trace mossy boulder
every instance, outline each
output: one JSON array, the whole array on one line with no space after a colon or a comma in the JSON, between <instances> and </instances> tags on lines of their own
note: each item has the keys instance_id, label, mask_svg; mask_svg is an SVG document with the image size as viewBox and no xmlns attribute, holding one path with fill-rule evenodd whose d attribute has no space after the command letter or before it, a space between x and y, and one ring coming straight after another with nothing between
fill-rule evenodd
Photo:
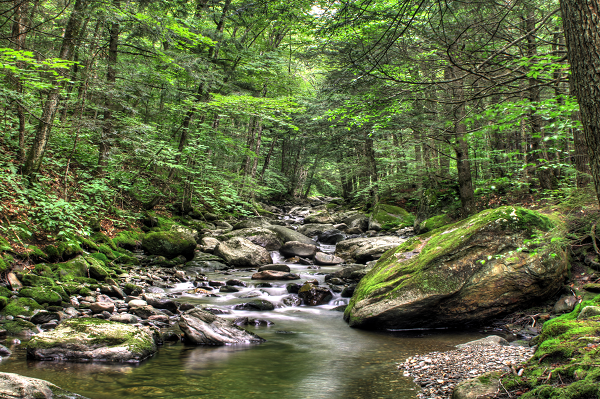
<instances>
[{"instance_id":1,"label":"mossy boulder","mask_svg":"<svg viewBox=\"0 0 600 399\"><path fill-rule=\"evenodd\" d=\"M7 305L0 312L0 314L7 316L16 316L20 315L27 316L31 316L36 309L43 309L41 305L31 298L21 297L14 299L9 299Z\"/></svg>"},{"instance_id":2,"label":"mossy boulder","mask_svg":"<svg viewBox=\"0 0 600 399\"><path fill-rule=\"evenodd\" d=\"M169 259L182 255L188 259L192 259L194 255L194 251L196 247L196 241L192 236L178 231L162 231L150 233L145 235L142 241L142 248L151 254L163 256Z\"/></svg>"},{"instance_id":3,"label":"mossy boulder","mask_svg":"<svg viewBox=\"0 0 600 399\"><path fill-rule=\"evenodd\" d=\"M428 234L412 238L396 248L385 253L373 268L359 283L344 316L351 326L375 329L462 326L482 323L489 319L531 305L556 293L567 275L568 265L566 252L551 237L560 237L564 229L561 221L554 222L541 213L517 207L502 207L483 212Z\"/></svg>"},{"instance_id":4,"label":"mossy boulder","mask_svg":"<svg viewBox=\"0 0 600 399\"><path fill-rule=\"evenodd\" d=\"M36 327L33 323L22 319L16 318L13 320L0 320L0 329L5 330L8 335L17 336L25 336L27 337L40 331Z\"/></svg>"},{"instance_id":5,"label":"mossy boulder","mask_svg":"<svg viewBox=\"0 0 600 399\"><path fill-rule=\"evenodd\" d=\"M60 260L69 259L83 253L83 250L78 242L74 241L69 241L67 242L59 242L52 244L47 245L43 250L49 259L54 260Z\"/></svg>"},{"instance_id":6,"label":"mossy boulder","mask_svg":"<svg viewBox=\"0 0 600 399\"><path fill-rule=\"evenodd\" d=\"M4 309L7 305L8 305L9 301L8 297L4 296L0 296L0 310Z\"/></svg>"},{"instance_id":7,"label":"mossy boulder","mask_svg":"<svg viewBox=\"0 0 600 399\"><path fill-rule=\"evenodd\" d=\"M102 281L111 275L110 269L104 266L101 262L91 256L87 256L83 259L87 262L88 272L90 277L97 280Z\"/></svg>"},{"instance_id":8,"label":"mossy boulder","mask_svg":"<svg viewBox=\"0 0 600 399\"><path fill-rule=\"evenodd\" d=\"M26 286L46 286L51 287L55 286L53 279L44 276L40 276L33 274L24 274L20 280Z\"/></svg>"},{"instance_id":9,"label":"mossy boulder","mask_svg":"<svg viewBox=\"0 0 600 399\"><path fill-rule=\"evenodd\" d=\"M41 287L25 287L19 290L19 296L30 298L40 304L60 305L62 301L61 295L49 287L39 286Z\"/></svg>"},{"instance_id":10,"label":"mossy boulder","mask_svg":"<svg viewBox=\"0 0 600 399\"><path fill-rule=\"evenodd\" d=\"M60 281L71 281L78 277L88 277L89 273L89 264L84 257L80 256L66 262L58 263L51 265L52 269ZM90 256L86 257L90 259Z\"/></svg>"},{"instance_id":11,"label":"mossy boulder","mask_svg":"<svg viewBox=\"0 0 600 399\"><path fill-rule=\"evenodd\" d=\"M122 362L138 362L147 358L156 352L156 345L149 330L121 323L93 318L80 318L63 321L56 329L37 335L27 343L27 358L41 360L58 360L77 361L88 360Z\"/></svg>"},{"instance_id":12,"label":"mossy boulder","mask_svg":"<svg viewBox=\"0 0 600 399\"><path fill-rule=\"evenodd\" d=\"M112 241L115 246L124 248L130 250L136 249L140 246L142 238L144 234L140 232L130 231L122 231L117 234L112 240ZM116 249L115 247L111 249Z\"/></svg>"},{"instance_id":13,"label":"mossy boulder","mask_svg":"<svg viewBox=\"0 0 600 399\"><path fill-rule=\"evenodd\" d=\"M4 260L2 256L0 256L0 273L4 273L8 271L9 270L9 266Z\"/></svg>"},{"instance_id":14,"label":"mossy boulder","mask_svg":"<svg viewBox=\"0 0 600 399\"><path fill-rule=\"evenodd\" d=\"M0 296L9 297L12 295L12 291L6 287L2 286L0 286Z\"/></svg>"},{"instance_id":15,"label":"mossy boulder","mask_svg":"<svg viewBox=\"0 0 600 399\"><path fill-rule=\"evenodd\" d=\"M421 234L429 232L447 225L452 223L452 219L447 215L443 214L441 215L433 216L420 223L419 226L415 226L415 231L417 234Z\"/></svg>"},{"instance_id":16,"label":"mossy boulder","mask_svg":"<svg viewBox=\"0 0 600 399\"><path fill-rule=\"evenodd\" d=\"M303 222L312 224L316 223L321 224L329 224L334 223L334 221L332 217L327 210L324 210L308 216L303 220L305 221Z\"/></svg>"},{"instance_id":17,"label":"mossy boulder","mask_svg":"<svg viewBox=\"0 0 600 399\"><path fill-rule=\"evenodd\" d=\"M400 228L410 226L412 226L414 221L414 216L402 208L397 206L385 204L377 204L374 208L368 220L368 230L389 230L393 228Z\"/></svg>"}]
</instances>

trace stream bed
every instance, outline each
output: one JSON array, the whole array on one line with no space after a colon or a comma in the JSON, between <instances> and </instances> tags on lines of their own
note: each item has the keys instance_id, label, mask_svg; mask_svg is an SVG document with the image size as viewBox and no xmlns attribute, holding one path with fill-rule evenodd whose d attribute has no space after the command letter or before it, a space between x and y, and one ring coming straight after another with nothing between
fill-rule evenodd
<instances>
[{"instance_id":1,"label":"stream bed","mask_svg":"<svg viewBox=\"0 0 600 399\"><path fill-rule=\"evenodd\" d=\"M261 344L214 347L190 346L179 343L162 345L154 357L138 365L98 363L79 363L25 360L24 344L12 344L13 356L0 362L0 371L16 373L49 381L65 389L92 399L141 398L162 398L175 399L208 398L212 399L229 398L321 398L325 399L372 398L414 398L419 388L397 368L396 364L413 355L452 349L454 345L483 337L479 332L460 332L445 330L398 332L373 332L349 328L342 318L342 313L332 309L349 301L337 294L328 304L314 307L303 306L285 307L281 300L288 295L286 288L288 282L251 280L252 271L216 272L188 269L188 273L201 272L210 280L240 279L248 284L238 292L206 296L194 294L192 283L180 283L168 291L180 295L177 300L224 311L220 316L228 318L244 317L269 320L274 324L267 326L244 326L268 341ZM302 277L294 282L316 279L323 284L325 274L339 270L341 266L311 269L307 266L289 264L291 271ZM232 310L232 306L250 300L242 297L267 300L277 305L273 311L252 311ZM278 253L273 253L275 264L283 261ZM273 287L256 287L261 283L270 283ZM329 252L333 248L321 248Z\"/></svg>"}]
</instances>

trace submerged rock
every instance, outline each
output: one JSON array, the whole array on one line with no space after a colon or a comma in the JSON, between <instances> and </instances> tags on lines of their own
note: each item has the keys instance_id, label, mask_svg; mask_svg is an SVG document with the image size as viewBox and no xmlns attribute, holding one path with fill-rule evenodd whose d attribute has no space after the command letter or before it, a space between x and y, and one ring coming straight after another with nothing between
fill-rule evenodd
<instances>
[{"instance_id":1,"label":"submerged rock","mask_svg":"<svg viewBox=\"0 0 600 399\"><path fill-rule=\"evenodd\" d=\"M251 278L254 280L293 280L300 279L300 276L296 274L282 271L265 270L260 272L254 273Z\"/></svg>"},{"instance_id":2,"label":"submerged rock","mask_svg":"<svg viewBox=\"0 0 600 399\"><path fill-rule=\"evenodd\" d=\"M219 345L234 344L257 343L264 342L264 339L235 325L233 321L224 319L202 310L198 309L193 309L184 313L179 322L179 326L184 335L186 341L193 344L202 345Z\"/></svg>"},{"instance_id":3,"label":"submerged rock","mask_svg":"<svg viewBox=\"0 0 600 399\"><path fill-rule=\"evenodd\" d=\"M8 399L86 399L83 396L64 390L53 384L47 381L39 379L27 377L18 374L10 373L0 373L0 397Z\"/></svg>"},{"instance_id":4,"label":"submerged rock","mask_svg":"<svg viewBox=\"0 0 600 399\"><path fill-rule=\"evenodd\" d=\"M386 253L359 283L344 316L351 326L367 328L404 328L458 326L481 323L488 319L516 310L555 293L566 276L568 265L565 251L544 239L534 239L554 227L554 223L545 215L518 207L502 207L480 213L444 229L436 230L433 235L413 238L394 250Z\"/></svg>"},{"instance_id":5,"label":"submerged rock","mask_svg":"<svg viewBox=\"0 0 600 399\"><path fill-rule=\"evenodd\" d=\"M156 346L150 332L144 329L121 323L93 318L78 318L64 321L52 331L41 333L30 340L27 345L27 358L42 360L96 361L125 362L138 362L147 358L156 352Z\"/></svg>"},{"instance_id":6,"label":"submerged rock","mask_svg":"<svg viewBox=\"0 0 600 399\"><path fill-rule=\"evenodd\" d=\"M271 256L267 250L241 237L235 237L227 241L221 242L214 250L214 254L224 259L229 264L236 267L247 268L256 268L263 265L273 263Z\"/></svg>"}]
</instances>

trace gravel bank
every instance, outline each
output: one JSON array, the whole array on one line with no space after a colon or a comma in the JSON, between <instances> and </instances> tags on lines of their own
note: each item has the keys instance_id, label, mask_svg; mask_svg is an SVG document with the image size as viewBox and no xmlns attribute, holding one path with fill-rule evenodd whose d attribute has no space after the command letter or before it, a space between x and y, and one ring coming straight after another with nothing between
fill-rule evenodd
<instances>
[{"instance_id":1,"label":"gravel bank","mask_svg":"<svg viewBox=\"0 0 600 399\"><path fill-rule=\"evenodd\" d=\"M433 352L423 355L419 355L408 358L405 362L399 365L399 369L404 369L404 375L412 377L417 385L421 385L422 391L416 396L420 399L445 399L451 397L453 389L460 381L476 377L490 371L509 371L512 367L517 373L520 368L520 364L529 359L534 353L534 348L515 346L487 345L489 346L470 346L445 352Z\"/></svg>"}]
</instances>

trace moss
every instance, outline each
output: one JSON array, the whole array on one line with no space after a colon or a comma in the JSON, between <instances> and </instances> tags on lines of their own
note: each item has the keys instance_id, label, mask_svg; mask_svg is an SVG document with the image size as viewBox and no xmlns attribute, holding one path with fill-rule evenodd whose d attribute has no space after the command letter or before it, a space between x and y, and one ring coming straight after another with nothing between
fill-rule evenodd
<instances>
[{"instance_id":1,"label":"moss","mask_svg":"<svg viewBox=\"0 0 600 399\"><path fill-rule=\"evenodd\" d=\"M88 277L88 263L84 257L80 256L66 262L53 264L52 269L60 281L73 281L77 277Z\"/></svg>"},{"instance_id":2,"label":"moss","mask_svg":"<svg viewBox=\"0 0 600 399\"><path fill-rule=\"evenodd\" d=\"M134 249L138 247L144 234L140 232L130 231L122 231L117 234L112 240L117 247L121 247L129 249Z\"/></svg>"},{"instance_id":3,"label":"moss","mask_svg":"<svg viewBox=\"0 0 600 399\"><path fill-rule=\"evenodd\" d=\"M134 265L139 265L140 263L138 258L129 254L121 252L115 252L116 257L113 263L121 264Z\"/></svg>"},{"instance_id":4,"label":"moss","mask_svg":"<svg viewBox=\"0 0 600 399\"><path fill-rule=\"evenodd\" d=\"M190 259L193 257L196 246L196 242L189 236L180 232L174 231L166 231L164 232L156 232L145 235L142 241L142 247L148 252L154 255L159 255L164 256L170 259L179 255L183 255Z\"/></svg>"},{"instance_id":5,"label":"moss","mask_svg":"<svg viewBox=\"0 0 600 399\"><path fill-rule=\"evenodd\" d=\"M92 292L89 288L85 287L82 287L79 291L79 295L86 296L88 296L92 294Z\"/></svg>"},{"instance_id":6,"label":"moss","mask_svg":"<svg viewBox=\"0 0 600 399\"><path fill-rule=\"evenodd\" d=\"M29 258L42 259L46 259L48 256L38 247L34 245L28 245L23 252L18 254L19 257L23 259Z\"/></svg>"},{"instance_id":7,"label":"moss","mask_svg":"<svg viewBox=\"0 0 600 399\"><path fill-rule=\"evenodd\" d=\"M107 245L105 244L103 244L99 246L99 252L105 255L108 259L112 260L116 259L116 255L114 254L112 249Z\"/></svg>"},{"instance_id":8,"label":"moss","mask_svg":"<svg viewBox=\"0 0 600 399\"><path fill-rule=\"evenodd\" d=\"M93 278L83 277L76 277L71 280L75 283L86 284L97 284L98 282L97 280Z\"/></svg>"},{"instance_id":9,"label":"moss","mask_svg":"<svg viewBox=\"0 0 600 399\"><path fill-rule=\"evenodd\" d=\"M396 206L384 204L377 204L372 213L372 218L380 224L385 231L393 228L411 226L414 222L414 216L402 208Z\"/></svg>"},{"instance_id":10,"label":"moss","mask_svg":"<svg viewBox=\"0 0 600 399\"><path fill-rule=\"evenodd\" d=\"M112 239L107 236L103 233L99 232L96 232L90 237L94 242L108 245L112 250L117 250L117 246Z\"/></svg>"},{"instance_id":11,"label":"moss","mask_svg":"<svg viewBox=\"0 0 600 399\"><path fill-rule=\"evenodd\" d=\"M92 253L88 256L90 256L97 260L101 262L105 265L107 265L111 262L110 261L105 254L98 252L96 253Z\"/></svg>"},{"instance_id":12,"label":"moss","mask_svg":"<svg viewBox=\"0 0 600 399\"><path fill-rule=\"evenodd\" d=\"M84 258L88 264L89 276L99 281L102 281L107 278L110 274L109 270L101 264L101 262L90 256Z\"/></svg>"},{"instance_id":13,"label":"moss","mask_svg":"<svg viewBox=\"0 0 600 399\"><path fill-rule=\"evenodd\" d=\"M414 289L426 293L442 294L455 291L463 282L460 277L443 272L443 268L438 267L448 256L481 232L488 230L512 231L524 237L530 237L532 233L547 231L555 225L547 216L524 208L506 206L485 211L466 219L433 231L408 241L394 249L387 251L359 283L343 317L348 320L354 306L357 302L369 297L371 301L380 301L395 298L404 291ZM417 245L424 245L419 254L411 253ZM518 252L518 256L530 256Z\"/></svg>"},{"instance_id":14,"label":"moss","mask_svg":"<svg viewBox=\"0 0 600 399\"><path fill-rule=\"evenodd\" d=\"M0 328L6 330L8 335L19 335L23 333L28 330L35 331L36 328L34 324L28 321L17 318L13 320L4 320L0 321Z\"/></svg>"},{"instance_id":15,"label":"moss","mask_svg":"<svg viewBox=\"0 0 600 399\"><path fill-rule=\"evenodd\" d=\"M8 297L12 296L12 291L7 288L3 286L0 286L0 296Z\"/></svg>"},{"instance_id":16,"label":"moss","mask_svg":"<svg viewBox=\"0 0 600 399\"><path fill-rule=\"evenodd\" d=\"M3 315L17 316L18 315L31 316L34 310L42 309L42 306L33 299L24 297L20 297L15 299L9 299L9 301L5 308L0 312Z\"/></svg>"},{"instance_id":17,"label":"moss","mask_svg":"<svg viewBox=\"0 0 600 399\"><path fill-rule=\"evenodd\" d=\"M445 215L439 215L429 218L422 223L420 231L424 233L440 228L451 223L452 221L450 217L444 214Z\"/></svg>"},{"instance_id":18,"label":"moss","mask_svg":"<svg viewBox=\"0 0 600 399\"><path fill-rule=\"evenodd\" d=\"M64 290L69 296L79 294L82 288L84 288L81 284L73 283L66 283L61 286Z\"/></svg>"},{"instance_id":19,"label":"moss","mask_svg":"<svg viewBox=\"0 0 600 399\"><path fill-rule=\"evenodd\" d=\"M9 299L5 296L0 296L0 310L4 309L7 305L9 301Z\"/></svg>"},{"instance_id":20,"label":"moss","mask_svg":"<svg viewBox=\"0 0 600 399\"><path fill-rule=\"evenodd\" d=\"M51 266L48 265L44 263L39 263L41 264L36 264L34 268L34 272L39 275L42 276L50 278L54 280L56 276L52 270Z\"/></svg>"},{"instance_id":21,"label":"moss","mask_svg":"<svg viewBox=\"0 0 600 399\"><path fill-rule=\"evenodd\" d=\"M78 240L83 248L85 248L89 250L98 250L98 245L91 239L82 237L78 237Z\"/></svg>"},{"instance_id":22,"label":"moss","mask_svg":"<svg viewBox=\"0 0 600 399\"><path fill-rule=\"evenodd\" d=\"M40 304L61 305L62 297L55 291L48 287L37 287L33 288L25 287L19 290L19 296L24 297L30 298L34 300Z\"/></svg>"},{"instance_id":23,"label":"moss","mask_svg":"<svg viewBox=\"0 0 600 399\"><path fill-rule=\"evenodd\" d=\"M80 247L79 243L72 241L67 242L60 242L53 244L47 245L43 250L48 257L49 258L54 260L63 259L67 259L71 258L76 255L83 253L83 249Z\"/></svg>"},{"instance_id":24,"label":"moss","mask_svg":"<svg viewBox=\"0 0 600 399\"><path fill-rule=\"evenodd\" d=\"M21 281L25 286L31 286L35 287L40 286L46 286L51 287L55 286L54 281L50 278L33 274L26 274L22 276Z\"/></svg>"},{"instance_id":25,"label":"moss","mask_svg":"<svg viewBox=\"0 0 600 399\"><path fill-rule=\"evenodd\" d=\"M4 238L0 236L0 252L11 251L12 251L12 248L8 241Z\"/></svg>"},{"instance_id":26,"label":"moss","mask_svg":"<svg viewBox=\"0 0 600 399\"><path fill-rule=\"evenodd\" d=\"M9 265L4 261L3 257L0 256L0 273L4 273L8 271L9 269Z\"/></svg>"}]
</instances>

